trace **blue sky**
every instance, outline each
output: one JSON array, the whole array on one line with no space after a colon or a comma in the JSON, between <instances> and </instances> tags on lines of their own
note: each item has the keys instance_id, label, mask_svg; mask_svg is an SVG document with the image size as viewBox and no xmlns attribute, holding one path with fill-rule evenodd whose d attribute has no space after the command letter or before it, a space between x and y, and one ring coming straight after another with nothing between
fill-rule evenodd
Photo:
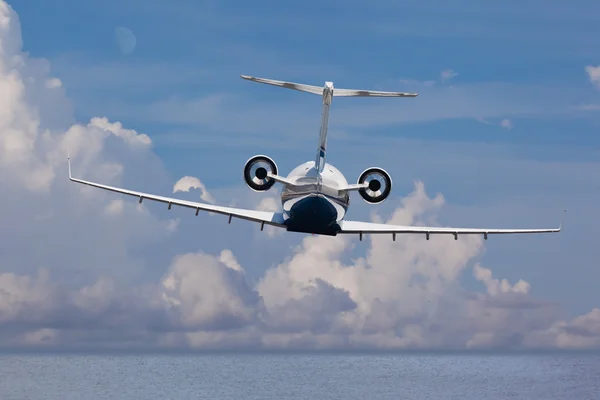
<instances>
[{"instance_id":1,"label":"blue sky","mask_svg":"<svg viewBox=\"0 0 600 400\"><path fill-rule=\"evenodd\" d=\"M483 263L512 282L521 278L531 283L534 295L561 304L574 315L598 306L599 252L596 244L600 197L600 70L595 84L585 67L600 66L600 6L595 1L508 1L500 2L453 1L409 2L307 1L295 4L276 2L109 0L100 3L65 0L45 2L10 1L20 19L24 49L31 57L48 59L51 73L61 80L72 109L72 120L84 123L98 115L150 136L157 177L154 182L141 165L127 170L122 182L132 188L169 194L173 182L186 175L198 176L220 203L253 197L242 181L243 162L258 152L273 157L283 172L313 158L318 138L320 102L316 96L251 83L238 78L242 74L320 85L331 79L337 87L420 92L416 99L335 99L331 112L328 160L342 170L351 182L368 166L380 166L391 172L394 182L393 197L376 209L354 199L351 217L367 219L373 211L390 214L413 189L414 180L422 180L430 197L442 192L446 203L439 222L455 226L544 227L557 225L564 207L569 209L563 234L552 236L494 238L486 243ZM259 235L250 239L256 252L251 254L242 238L255 227L244 226L233 240L217 222L209 222L213 236L184 212L175 211L180 219L180 236L154 244L152 255L167 264L174 253L196 250L218 251L228 237L232 251L249 254L245 266L252 279L259 279L268 267L279 264L301 240L297 236L278 239L277 245L262 242ZM129 28L136 36L135 50L123 55L115 38L115 28ZM468 272L463 279L467 289L481 285ZM158 216L171 215L159 207L149 206ZM359 246L349 257L366 249Z\"/></svg>"},{"instance_id":2,"label":"blue sky","mask_svg":"<svg viewBox=\"0 0 600 400\"><path fill-rule=\"evenodd\" d=\"M173 151L181 155L182 136L192 142L219 130L220 120L195 112L208 102L236 127L269 114L283 137L294 131L287 127L287 120L298 121L316 114L302 126L303 140L309 140L318 123L318 102L307 96L257 87L238 78L243 73L318 84L331 79L339 86L415 89L422 93L419 99L391 103L386 100L339 100L333 112L332 127L346 128L362 139L365 130L378 131L380 135L438 141L497 142L534 146L547 145L585 147L584 157L598 157L598 137L590 133L598 123L597 113L574 109L599 100L583 67L595 62L598 30L592 2L582 2L577 7L558 2L507 3L493 6L470 2L396 5L386 1L365 4L358 2L305 2L297 6L258 1L253 3L179 1L166 7L162 1L104 2L102 7L92 7L76 1L65 0L45 5L16 1L12 4L27 23L23 31L27 51L51 59L54 72L61 77L74 102L78 119L104 113L152 134L161 145L156 150L171 160ZM122 56L114 40L114 29L122 25L134 31L138 42L134 53ZM419 109L417 118L398 117L394 116L404 109ZM243 134L246 141L261 135L259 124ZM188 109L169 116L159 113L170 105ZM449 69L458 74L447 82L440 82L440 74ZM554 149L536 153L536 157L562 156ZM515 128L509 132L498 125L506 117ZM358 109L350 125L341 118ZM373 122L374 110L380 110L382 123ZM435 81L435 87L420 86L426 81ZM167 167L180 173L176 161ZM244 108L256 111L254 118Z\"/></svg>"}]
</instances>

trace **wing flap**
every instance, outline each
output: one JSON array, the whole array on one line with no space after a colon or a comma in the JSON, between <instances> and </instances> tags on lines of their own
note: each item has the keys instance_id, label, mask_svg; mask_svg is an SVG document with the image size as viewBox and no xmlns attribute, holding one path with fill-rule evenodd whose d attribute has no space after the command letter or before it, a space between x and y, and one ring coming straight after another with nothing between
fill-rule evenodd
<instances>
[{"instance_id":1,"label":"wing flap","mask_svg":"<svg viewBox=\"0 0 600 400\"><path fill-rule=\"evenodd\" d=\"M196 209L196 216L200 210L210 212L226 215L259 223L280 227L285 227L283 214L279 213L255 210L244 209L213 205L183 200L150 194L101 184L71 177L71 172L70 159L69 161L69 179L74 182L106 190L131 196L139 198L140 203L145 199L156 201L169 204L169 210L172 205L181 206Z\"/></svg>"}]
</instances>

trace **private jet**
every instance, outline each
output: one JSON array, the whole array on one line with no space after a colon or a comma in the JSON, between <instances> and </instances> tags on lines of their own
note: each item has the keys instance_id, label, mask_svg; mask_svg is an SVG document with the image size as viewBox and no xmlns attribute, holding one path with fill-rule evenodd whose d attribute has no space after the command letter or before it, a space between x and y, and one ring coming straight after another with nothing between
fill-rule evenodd
<instances>
[{"instance_id":1,"label":"private jet","mask_svg":"<svg viewBox=\"0 0 600 400\"><path fill-rule=\"evenodd\" d=\"M194 209L197 216L200 211L222 214L229 217L229 224L233 217L259 223L262 231L266 225L282 228L289 232L334 236L341 234L358 234L361 241L364 234L390 234L395 242L397 234L423 234L428 241L432 234L453 235L456 241L461 234L481 234L487 240L489 234L509 234L559 232L562 226L562 218L558 227L554 229L487 229L422 226L407 226L348 220L345 219L350 203L350 192L357 192L368 204L380 204L389 196L392 188L392 180L389 173L382 168L372 167L365 169L359 176L356 184L349 184L343 174L332 165L326 162L326 156L329 112L333 97L416 97L418 93L390 92L334 88L333 82L326 81L323 87L241 75L246 80L318 95L322 96L322 113L319 142L314 161L308 161L296 167L286 176L281 176L274 160L266 155L255 155L246 162L243 171L244 181L250 189L257 192L267 191L277 183L282 184L281 198L282 212L274 212L228 207L183 200L109 186L72 177L70 155L68 155L69 179L74 182L138 198L139 203L146 199L168 204L169 211L173 205Z\"/></svg>"}]
</instances>

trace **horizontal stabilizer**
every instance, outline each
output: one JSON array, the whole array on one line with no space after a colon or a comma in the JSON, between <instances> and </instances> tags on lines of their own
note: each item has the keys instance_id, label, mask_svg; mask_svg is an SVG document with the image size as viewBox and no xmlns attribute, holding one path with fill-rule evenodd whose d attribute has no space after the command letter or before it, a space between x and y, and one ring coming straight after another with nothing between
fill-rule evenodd
<instances>
[{"instance_id":1,"label":"horizontal stabilizer","mask_svg":"<svg viewBox=\"0 0 600 400\"><path fill-rule=\"evenodd\" d=\"M336 88L334 91L333 96L348 97L415 97L419 95L417 93L397 92L374 91L368 90L342 89Z\"/></svg>"},{"instance_id":2,"label":"horizontal stabilizer","mask_svg":"<svg viewBox=\"0 0 600 400\"><path fill-rule=\"evenodd\" d=\"M397 92L392 92L365 90L335 88L333 91L333 96L346 97L415 97L419 95L417 93ZM251 81L301 91L319 95L323 95L325 87L323 86L318 86L282 81L243 75L241 75L242 78Z\"/></svg>"},{"instance_id":3,"label":"horizontal stabilizer","mask_svg":"<svg viewBox=\"0 0 600 400\"><path fill-rule=\"evenodd\" d=\"M275 80L255 77L243 75L241 75L242 78L248 80L260 83L268 84L272 85L305 92L321 95L323 94L323 87L309 85Z\"/></svg>"}]
</instances>

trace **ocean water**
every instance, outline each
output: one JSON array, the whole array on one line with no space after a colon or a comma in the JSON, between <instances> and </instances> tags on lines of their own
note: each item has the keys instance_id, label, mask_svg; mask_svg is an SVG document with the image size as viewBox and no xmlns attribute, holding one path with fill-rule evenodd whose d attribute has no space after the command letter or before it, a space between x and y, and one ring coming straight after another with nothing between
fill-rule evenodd
<instances>
[{"instance_id":1,"label":"ocean water","mask_svg":"<svg viewBox=\"0 0 600 400\"><path fill-rule=\"evenodd\" d=\"M261 399L265 400L308 399L457 399L465 400L530 399L600 400L600 354L499 355L371 354L272 354L150 355L10 355L0 355L0 400L23 399L86 399Z\"/></svg>"}]
</instances>

